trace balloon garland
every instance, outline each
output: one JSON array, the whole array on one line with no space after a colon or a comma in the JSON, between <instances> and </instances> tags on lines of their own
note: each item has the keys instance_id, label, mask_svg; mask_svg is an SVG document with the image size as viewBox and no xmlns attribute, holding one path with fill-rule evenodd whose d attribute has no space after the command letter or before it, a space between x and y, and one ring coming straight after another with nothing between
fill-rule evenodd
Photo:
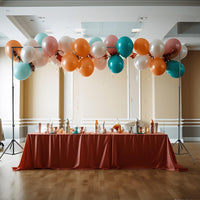
<instances>
[{"instance_id":1,"label":"balloon garland","mask_svg":"<svg viewBox=\"0 0 200 200\"><path fill-rule=\"evenodd\" d=\"M26 80L34 70L45 65L50 60L57 65L62 67L65 71L70 72L78 70L82 76L89 77L93 72L95 67L99 70L104 70L108 62L108 67L112 73L120 73L124 67L124 62L122 58L126 58L130 56L134 61L134 66L139 70L143 70L149 68L152 73L157 76L161 75L166 71L172 78L178 78L184 74L185 70L184 65L178 62L178 54L181 60L187 55L188 51L186 46L181 44L178 39L174 38L167 40L165 44L160 40L156 39L150 43L144 38L137 38L133 44L132 40L128 37L124 36L118 39L115 35L108 35L103 42L101 38L97 37L92 38L89 42L82 38L74 39L68 36L62 36L58 42L53 36L49 36L45 33L38 33L34 39L28 39L23 46L16 40L10 40L5 47L5 52L11 60L13 55L13 61L19 62L14 67L14 75L17 80ZM178 71L180 66L180 72Z\"/></svg>"}]
</instances>

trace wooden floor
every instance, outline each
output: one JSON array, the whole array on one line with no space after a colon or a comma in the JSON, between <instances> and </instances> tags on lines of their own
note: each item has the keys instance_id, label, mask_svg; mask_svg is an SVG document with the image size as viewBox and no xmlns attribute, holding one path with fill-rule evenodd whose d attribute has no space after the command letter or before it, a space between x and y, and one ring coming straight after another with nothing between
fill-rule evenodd
<instances>
[{"instance_id":1,"label":"wooden floor","mask_svg":"<svg viewBox=\"0 0 200 200\"><path fill-rule=\"evenodd\" d=\"M17 166L20 160L21 154L15 156L5 155L0 162L0 200L138 200L170 200L174 199L185 200L200 200L200 143L185 143L186 146L196 160L196 164L195 165L189 155L176 156L179 163L190 169L186 172L174 172L163 170L81 170L31 170L14 172L10 167ZM174 150L177 150L176 145Z\"/></svg>"}]
</instances>

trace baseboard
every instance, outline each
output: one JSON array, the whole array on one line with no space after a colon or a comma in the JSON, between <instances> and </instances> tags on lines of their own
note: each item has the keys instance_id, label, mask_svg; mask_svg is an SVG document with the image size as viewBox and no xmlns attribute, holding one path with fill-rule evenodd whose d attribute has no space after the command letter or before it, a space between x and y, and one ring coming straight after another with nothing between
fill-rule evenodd
<instances>
[{"instance_id":1,"label":"baseboard","mask_svg":"<svg viewBox=\"0 0 200 200\"><path fill-rule=\"evenodd\" d=\"M182 139L186 142L199 142L200 141L200 137L185 137Z\"/></svg>"}]
</instances>

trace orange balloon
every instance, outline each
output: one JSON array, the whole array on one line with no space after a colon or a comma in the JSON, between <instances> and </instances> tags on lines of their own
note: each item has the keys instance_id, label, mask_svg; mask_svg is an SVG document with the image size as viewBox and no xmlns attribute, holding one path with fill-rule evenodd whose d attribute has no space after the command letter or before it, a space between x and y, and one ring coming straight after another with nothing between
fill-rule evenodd
<instances>
[{"instance_id":1,"label":"orange balloon","mask_svg":"<svg viewBox=\"0 0 200 200\"><path fill-rule=\"evenodd\" d=\"M61 66L62 66L64 70L71 72L75 70L77 68L78 64L78 60L77 56L71 53L66 53L62 58L61 62Z\"/></svg>"},{"instance_id":2,"label":"orange balloon","mask_svg":"<svg viewBox=\"0 0 200 200\"><path fill-rule=\"evenodd\" d=\"M93 73L94 69L94 65L91 59L89 58L82 58L79 63L79 71L83 76L87 77L91 75Z\"/></svg>"},{"instance_id":3,"label":"orange balloon","mask_svg":"<svg viewBox=\"0 0 200 200\"><path fill-rule=\"evenodd\" d=\"M73 44L73 49L75 54L81 57L87 57L89 55L90 51L90 47L88 42L86 42L88 41L82 38L78 38L80 39L76 39Z\"/></svg>"},{"instance_id":4,"label":"orange balloon","mask_svg":"<svg viewBox=\"0 0 200 200\"><path fill-rule=\"evenodd\" d=\"M12 47L22 47L20 43L18 41L14 40L10 40L9 43L8 41L5 47L5 52L7 56L11 59L12 59ZM19 62L21 58L20 57L21 49L23 48L13 48L13 60L17 62ZM20 56L19 57L19 58L16 57Z\"/></svg>"},{"instance_id":5,"label":"orange balloon","mask_svg":"<svg viewBox=\"0 0 200 200\"><path fill-rule=\"evenodd\" d=\"M146 39L142 38L137 39L134 43L134 48L137 53L141 55L145 55L149 53L149 48L150 44L149 43Z\"/></svg>"},{"instance_id":6,"label":"orange balloon","mask_svg":"<svg viewBox=\"0 0 200 200\"><path fill-rule=\"evenodd\" d=\"M150 69L153 74L158 76L163 74L166 70L166 64L162 58L158 57L154 58L150 63Z\"/></svg>"}]
</instances>

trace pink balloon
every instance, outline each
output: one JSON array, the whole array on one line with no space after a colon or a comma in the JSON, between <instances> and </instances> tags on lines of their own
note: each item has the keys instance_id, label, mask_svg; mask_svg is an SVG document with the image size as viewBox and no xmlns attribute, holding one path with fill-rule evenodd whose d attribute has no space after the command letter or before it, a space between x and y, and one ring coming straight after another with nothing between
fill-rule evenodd
<instances>
[{"instance_id":1,"label":"pink balloon","mask_svg":"<svg viewBox=\"0 0 200 200\"><path fill-rule=\"evenodd\" d=\"M100 57L102 58L93 58L92 60L94 64L94 68L95 66L98 70L102 70L106 68L105 67L107 66L107 59L104 57Z\"/></svg>"},{"instance_id":2,"label":"pink balloon","mask_svg":"<svg viewBox=\"0 0 200 200\"><path fill-rule=\"evenodd\" d=\"M42 48L45 53L49 56L51 56L55 55L58 49L58 43L56 39L52 36L47 36L47 37L43 39L42 44Z\"/></svg>"},{"instance_id":3,"label":"pink balloon","mask_svg":"<svg viewBox=\"0 0 200 200\"><path fill-rule=\"evenodd\" d=\"M164 55L169 54L171 54L175 52L179 53L181 49L181 44L179 40L175 38L173 38L168 40L167 40L165 44L165 50Z\"/></svg>"},{"instance_id":4,"label":"pink balloon","mask_svg":"<svg viewBox=\"0 0 200 200\"><path fill-rule=\"evenodd\" d=\"M50 58L53 63L60 67L61 65L61 63L59 59L57 59L56 55L54 55Z\"/></svg>"},{"instance_id":5,"label":"pink balloon","mask_svg":"<svg viewBox=\"0 0 200 200\"><path fill-rule=\"evenodd\" d=\"M104 41L104 43L105 43L107 48L107 52L111 55L113 55L117 53L116 44L118 40L118 38L114 35L109 35L109 37L108 35Z\"/></svg>"},{"instance_id":6,"label":"pink balloon","mask_svg":"<svg viewBox=\"0 0 200 200\"><path fill-rule=\"evenodd\" d=\"M39 51L37 52L36 53L34 59L32 62L35 67L40 67L46 65L49 59L48 55L46 55L43 51Z\"/></svg>"}]
</instances>

